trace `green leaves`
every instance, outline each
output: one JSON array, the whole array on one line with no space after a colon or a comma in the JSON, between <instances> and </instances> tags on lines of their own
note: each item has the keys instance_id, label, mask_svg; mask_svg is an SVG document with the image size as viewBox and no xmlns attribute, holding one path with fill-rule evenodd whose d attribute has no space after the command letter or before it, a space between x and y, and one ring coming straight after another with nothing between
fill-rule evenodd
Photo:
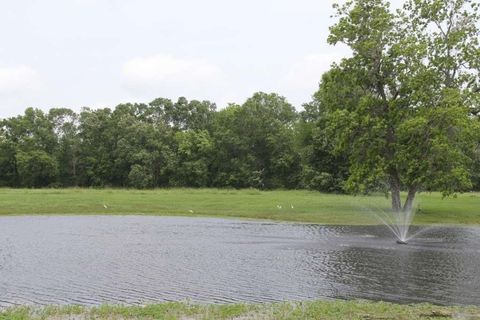
<instances>
[{"instance_id":1,"label":"green leaves","mask_svg":"<svg viewBox=\"0 0 480 320\"><path fill-rule=\"evenodd\" d=\"M297 186L300 173L300 157L294 148L294 127L297 115L293 106L288 103L285 98L277 95L257 92L241 106L232 105L221 111L217 115L213 133L215 148L215 155L213 170L217 172L213 182L215 186L223 186L269 188L292 188Z\"/></svg>"},{"instance_id":2,"label":"green leaves","mask_svg":"<svg viewBox=\"0 0 480 320\"><path fill-rule=\"evenodd\" d=\"M35 151L25 152L21 151L16 154L16 160L17 168L20 179L20 185L24 187L43 187L48 186L54 182L58 172L58 167L55 159L44 151L36 150Z\"/></svg>"},{"instance_id":3,"label":"green leaves","mask_svg":"<svg viewBox=\"0 0 480 320\"><path fill-rule=\"evenodd\" d=\"M352 49L353 56L332 67L323 77L320 88L315 97L324 113L325 131L328 137L334 141L334 150L338 153L346 152L350 160L350 176L346 184L348 191L363 192L385 188L398 193L400 187L411 190L441 190L446 194L471 188L470 175L473 152L479 140L473 133L475 125L469 113L476 107L477 95L472 88L478 77L479 46L478 37L478 5L468 0L448 0L407 1L403 8L391 13L387 1L375 0L356 0L337 7L337 22L330 30L329 43L344 43Z\"/></svg>"},{"instance_id":4,"label":"green leaves","mask_svg":"<svg viewBox=\"0 0 480 320\"><path fill-rule=\"evenodd\" d=\"M174 171L173 184L177 186L201 187L205 187L210 185L211 174L210 169L212 162L214 150L214 145L211 137L208 131L204 130L198 131L188 131L176 133L175 137L177 146L176 169Z\"/></svg>"}]
</instances>

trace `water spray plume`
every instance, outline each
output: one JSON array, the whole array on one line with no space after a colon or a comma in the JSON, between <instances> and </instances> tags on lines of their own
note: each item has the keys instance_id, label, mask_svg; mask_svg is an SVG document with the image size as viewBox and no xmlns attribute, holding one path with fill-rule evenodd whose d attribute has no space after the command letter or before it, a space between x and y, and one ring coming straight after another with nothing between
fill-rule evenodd
<instances>
[{"instance_id":1,"label":"water spray plume","mask_svg":"<svg viewBox=\"0 0 480 320\"><path fill-rule=\"evenodd\" d=\"M374 205L373 211L371 208L363 208L367 210L366 211L371 213L381 222L393 233L397 240L397 244L407 245L410 239L424 231L425 230L421 230L409 236L410 227L413 221L415 214L415 209L408 210L396 212L392 211L387 211L379 207Z\"/></svg>"}]
</instances>

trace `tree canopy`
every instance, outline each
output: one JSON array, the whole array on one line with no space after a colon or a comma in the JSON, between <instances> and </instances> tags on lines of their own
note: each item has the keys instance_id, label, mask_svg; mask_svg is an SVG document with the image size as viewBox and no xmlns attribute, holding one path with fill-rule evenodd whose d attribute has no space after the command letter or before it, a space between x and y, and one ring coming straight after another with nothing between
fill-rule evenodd
<instances>
[{"instance_id":1,"label":"tree canopy","mask_svg":"<svg viewBox=\"0 0 480 320\"><path fill-rule=\"evenodd\" d=\"M472 121L472 111L477 107L479 53L478 6L475 2L467 0L450 0L430 1L408 0L403 8L396 11L391 10L386 0L355 0L336 6L338 22L331 27L328 41L332 44L343 43L351 48L352 56L344 59L323 76L321 87L317 95L326 123L326 132L334 142L335 150L347 153L349 161L349 176L345 187L352 192L367 192L373 190L389 190L392 200L392 207L395 211L410 210L416 193L422 190L439 190L447 194L472 188L471 181L472 155L478 142L478 121ZM403 188L409 192L403 207L400 201L400 192Z\"/></svg>"},{"instance_id":2,"label":"tree canopy","mask_svg":"<svg viewBox=\"0 0 480 320\"><path fill-rule=\"evenodd\" d=\"M79 114L65 108L51 109L47 114L38 109L28 108L23 115L2 120L0 124L0 185L13 187L104 186L141 188L168 187L178 187L295 188L299 186L301 166L299 155L294 145L294 125L298 115L294 108L281 96L259 92L255 94L242 105L232 105L218 112L215 104L208 101L188 100L182 97L175 102L161 97L147 104L121 104L113 109L105 108L96 110L84 108Z\"/></svg>"}]
</instances>

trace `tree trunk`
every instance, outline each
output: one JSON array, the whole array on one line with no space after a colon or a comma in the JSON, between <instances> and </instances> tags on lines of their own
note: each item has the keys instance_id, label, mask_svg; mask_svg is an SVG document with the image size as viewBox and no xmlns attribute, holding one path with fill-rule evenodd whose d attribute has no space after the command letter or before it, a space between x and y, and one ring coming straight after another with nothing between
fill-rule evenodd
<instances>
[{"instance_id":1,"label":"tree trunk","mask_svg":"<svg viewBox=\"0 0 480 320\"><path fill-rule=\"evenodd\" d=\"M77 160L76 156L74 156L72 162L73 177L74 181L74 186L76 187L78 186L77 169Z\"/></svg>"},{"instance_id":2,"label":"tree trunk","mask_svg":"<svg viewBox=\"0 0 480 320\"><path fill-rule=\"evenodd\" d=\"M402 209L400 194L400 183L397 175L393 174L390 177L390 184L392 203L392 210L395 212L400 212Z\"/></svg>"},{"instance_id":3,"label":"tree trunk","mask_svg":"<svg viewBox=\"0 0 480 320\"><path fill-rule=\"evenodd\" d=\"M16 155L17 157L16 151L13 158L14 170L14 177L13 186L15 187L19 187L20 185L20 179L18 171L17 161Z\"/></svg>"},{"instance_id":4,"label":"tree trunk","mask_svg":"<svg viewBox=\"0 0 480 320\"><path fill-rule=\"evenodd\" d=\"M416 192L417 192L416 187L410 187L403 207L403 211L406 212L411 211L413 207L413 202L415 198Z\"/></svg>"}]
</instances>

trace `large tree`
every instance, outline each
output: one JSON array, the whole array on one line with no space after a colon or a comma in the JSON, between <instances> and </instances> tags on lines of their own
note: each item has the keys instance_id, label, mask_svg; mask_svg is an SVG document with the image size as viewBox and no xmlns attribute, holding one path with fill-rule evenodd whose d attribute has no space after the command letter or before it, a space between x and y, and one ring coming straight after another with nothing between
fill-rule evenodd
<instances>
[{"instance_id":1,"label":"large tree","mask_svg":"<svg viewBox=\"0 0 480 320\"><path fill-rule=\"evenodd\" d=\"M79 161L80 140L78 134L78 128L79 124L78 119L78 115L72 110L65 108L54 108L49 111L48 116L50 122L53 128L57 141L56 147L54 155L58 163L58 181L61 186L74 186L78 185L78 172L77 168Z\"/></svg>"},{"instance_id":2,"label":"large tree","mask_svg":"<svg viewBox=\"0 0 480 320\"><path fill-rule=\"evenodd\" d=\"M215 159L212 167L216 176L213 180L214 186L252 187L264 189L283 188L293 188L297 187L300 174L300 157L294 147L294 127L297 117L294 107L287 102L285 98L273 93L269 94L258 91L242 105L231 105L217 114L213 132Z\"/></svg>"},{"instance_id":3,"label":"large tree","mask_svg":"<svg viewBox=\"0 0 480 320\"><path fill-rule=\"evenodd\" d=\"M356 192L367 192L373 189L384 189L390 192L393 211L411 210L416 193L423 190L441 190L446 194L471 188L471 153L474 149L476 129L472 116L478 97L478 76L480 52L478 38L478 4L471 0L407 0L403 8L393 11L386 0L354 0L336 6L338 22L330 28L329 44L343 43L350 47L352 55L333 67L331 71L324 75L318 95L328 123L326 130L334 140L337 151L348 152L350 163L350 176L345 187ZM408 193L402 206L400 192L404 188Z\"/></svg>"},{"instance_id":4,"label":"large tree","mask_svg":"<svg viewBox=\"0 0 480 320\"><path fill-rule=\"evenodd\" d=\"M329 138L325 131L327 125L325 116L320 99L320 95L318 91L313 97L313 102L303 105L304 109L300 114L300 119L295 128L296 144L302 159L302 178L301 185L302 187L323 192L344 192L343 186L348 175L348 159L344 152L334 152L334 141Z\"/></svg>"},{"instance_id":5,"label":"large tree","mask_svg":"<svg viewBox=\"0 0 480 320\"><path fill-rule=\"evenodd\" d=\"M0 121L0 149L1 153L0 160L0 184L11 186L20 186L31 187L46 186L55 183L56 177L58 172L56 160L53 155L57 146L57 142L53 126L47 115L42 110L31 108L26 108L24 115L18 116Z\"/></svg>"}]
</instances>

